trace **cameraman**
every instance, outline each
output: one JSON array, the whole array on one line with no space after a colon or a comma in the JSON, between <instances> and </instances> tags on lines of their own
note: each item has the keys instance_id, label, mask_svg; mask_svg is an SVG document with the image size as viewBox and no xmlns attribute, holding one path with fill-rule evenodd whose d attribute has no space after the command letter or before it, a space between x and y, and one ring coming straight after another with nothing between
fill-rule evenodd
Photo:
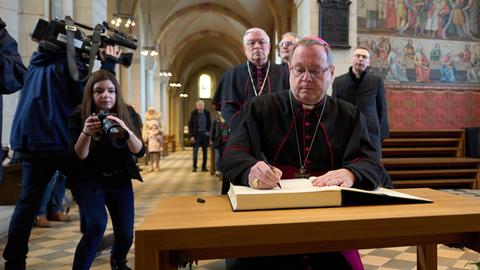
<instances>
[{"instance_id":1,"label":"cameraman","mask_svg":"<svg viewBox=\"0 0 480 270\"><path fill-rule=\"evenodd\" d=\"M0 147L1 147L3 104L3 100L2 95L15 93L23 87L23 80L26 69L18 52L18 47L17 43L9 34L5 28L5 24L0 18L0 91ZM0 151L0 182L2 181L3 175L3 166L1 166L6 156L7 152Z\"/></svg>"},{"instance_id":2,"label":"cameraman","mask_svg":"<svg viewBox=\"0 0 480 270\"><path fill-rule=\"evenodd\" d=\"M25 82L13 121L10 141L12 149L18 152L22 161L22 182L23 188L17 203L9 225L8 240L3 255L5 261L5 270L21 270L25 269L28 242L35 215L38 210L44 190L52 177L57 170L65 171L66 160L68 156L68 131L67 126L68 118L77 105L81 103L83 91L83 83L75 81L70 77L65 50L53 51L40 46L33 54L28 69L25 75ZM106 57L102 62L102 68L114 72L115 60L121 54L108 47L105 53L111 57ZM78 55L76 60L80 75L84 77L87 70L87 66Z\"/></svg>"},{"instance_id":3,"label":"cameraman","mask_svg":"<svg viewBox=\"0 0 480 270\"><path fill-rule=\"evenodd\" d=\"M134 200L131 179L142 180L133 156L142 157L145 152L145 147L140 139L140 134L133 124L128 107L124 102L119 90L119 85L114 75L107 71L99 70L90 77L85 88L83 100L79 110L75 111L69 120L70 144L70 149L73 153L72 170L71 177L67 180L80 210L82 238L77 246L72 269L89 269L94 260L97 249L101 241L107 225L106 205L110 214L114 231L114 241L111 251L110 261L112 269L118 270L131 269L126 266L126 257L133 241L134 216Z\"/></svg>"}]
</instances>

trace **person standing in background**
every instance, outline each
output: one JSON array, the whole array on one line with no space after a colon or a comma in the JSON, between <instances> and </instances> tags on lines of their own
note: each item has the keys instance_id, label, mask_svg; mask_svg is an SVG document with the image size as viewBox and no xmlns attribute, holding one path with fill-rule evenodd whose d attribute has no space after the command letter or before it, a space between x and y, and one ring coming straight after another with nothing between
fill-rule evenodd
<instances>
[{"instance_id":1,"label":"person standing in background","mask_svg":"<svg viewBox=\"0 0 480 270\"><path fill-rule=\"evenodd\" d=\"M286 32L281 36L281 40L278 45L278 54L280 57L282 61L281 66L282 66L287 69L287 73L288 71L288 66L291 48L300 40L300 35L299 37L296 33L290 32Z\"/></svg>"},{"instance_id":2,"label":"person standing in background","mask_svg":"<svg viewBox=\"0 0 480 270\"><path fill-rule=\"evenodd\" d=\"M222 189L221 194L227 194L229 187L229 183L224 177L220 175L220 163L226 143L227 143L230 130L226 122L220 112L219 112L217 116L212 125L210 136L210 143L214 149L215 153L215 161L216 175L222 177Z\"/></svg>"},{"instance_id":3,"label":"person standing in background","mask_svg":"<svg viewBox=\"0 0 480 270\"><path fill-rule=\"evenodd\" d=\"M161 112L157 112L155 108L151 106L149 107L148 107L144 117L142 132L141 131L143 141L146 143L148 139L148 134L150 129L152 125L157 125L158 129L163 133L163 125L161 117ZM146 163L148 163L145 165L148 165L150 161L150 155L147 147Z\"/></svg>"},{"instance_id":4,"label":"person standing in background","mask_svg":"<svg viewBox=\"0 0 480 270\"><path fill-rule=\"evenodd\" d=\"M371 140L377 151L377 158L381 159L382 140L389 136L389 129L387 113L387 107L385 95L383 78L373 73L370 64L370 54L368 49L364 47L355 47L352 57L352 65L347 73L335 78L332 87L332 96L346 101L358 107L365 116L368 130Z\"/></svg>"},{"instance_id":5,"label":"person standing in background","mask_svg":"<svg viewBox=\"0 0 480 270\"><path fill-rule=\"evenodd\" d=\"M270 62L268 58L270 51L270 38L263 29L254 27L247 30L243 38L243 47L247 61L228 70L224 73L216 91L212 102L216 111L220 111L232 131L241 123L243 106L244 107L252 97L284 90L289 88L288 79L288 71L279 65Z\"/></svg>"},{"instance_id":6,"label":"person standing in background","mask_svg":"<svg viewBox=\"0 0 480 270\"><path fill-rule=\"evenodd\" d=\"M153 171L158 172L159 170L159 164L161 156L161 152L163 151L163 133L159 128L157 124L152 124L148 132L147 139L145 142L147 144L147 148L149 153L149 160L150 168L149 168L148 172L152 172Z\"/></svg>"},{"instance_id":7,"label":"person standing in background","mask_svg":"<svg viewBox=\"0 0 480 270\"><path fill-rule=\"evenodd\" d=\"M189 122L189 126L190 140L194 146L193 149L193 165L192 172L197 172L197 166L198 148L202 147L203 158L202 163L202 172L207 172L207 149L210 132L211 124L211 119L210 112L205 109L205 105L204 101L200 100L196 102L196 109L192 111L190 117Z\"/></svg>"}]
</instances>

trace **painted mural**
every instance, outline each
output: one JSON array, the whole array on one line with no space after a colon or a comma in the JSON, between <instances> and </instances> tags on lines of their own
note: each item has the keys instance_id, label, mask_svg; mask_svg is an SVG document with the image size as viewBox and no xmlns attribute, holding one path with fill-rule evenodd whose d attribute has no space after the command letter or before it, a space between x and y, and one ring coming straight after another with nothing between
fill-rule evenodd
<instances>
[{"instance_id":1,"label":"painted mural","mask_svg":"<svg viewBox=\"0 0 480 270\"><path fill-rule=\"evenodd\" d=\"M439 82L457 84L480 84L480 0L358 0L357 9L357 20L358 37L357 44L371 49L372 55L371 65L388 81L398 83L417 83L422 84Z\"/></svg>"}]
</instances>

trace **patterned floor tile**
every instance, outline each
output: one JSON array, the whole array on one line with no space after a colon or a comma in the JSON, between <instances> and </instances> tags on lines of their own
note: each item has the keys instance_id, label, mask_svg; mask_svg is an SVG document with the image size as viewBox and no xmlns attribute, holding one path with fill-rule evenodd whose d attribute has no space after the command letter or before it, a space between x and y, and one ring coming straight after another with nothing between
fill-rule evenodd
<instances>
[{"instance_id":1,"label":"patterned floor tile","mask_svg":"<svg viewBox=\"0 0 480 270\"><path fill-rule=\"evenodd\" d=\"M382 266L390 260L391 259L387 257L383 257L377 256L369 255L362 258L362 262L367 265L374 266L378 266L376 267Z\"/></svg>"},{"instance_id":2,"label":"patterned floor tile","mask_svg":"<svg viewBox=\"0 0 480 270\"><path fill-rule=\"evenodd\" d=\"M155 207L160 197L165 196L219 194L221 183L217 177L213 177L208 173L191 173L191 150L173 153L161 161L161 172L146 173L146 167L142 166L143 184L137 181L133 182L135 194L135 225L140 224L153 207ZM73 205L69 215L75 219L71 223L52 222L52 228L43 229L39 228L33 228L29 244L30 248L27 264L28 269L41 270L70 270L76 246L81 237L78 216L78 208ZM365 249L359 251L365 266L365 270L411 270L416 269L416 247L412 246L377 249ZM438 245L439 264L438 269L446 270L473 269L469 263L480 259L480 254L467 250L453 249L442 245ZM225 270L224 260L205 260L193 265L192 269L199 270ZM91 269L96 270L110 270L109 259L109 250L105 249L96 259ZM13 207L0 207L0 227L7 226L13 209ZM451 193L480 198L480 190L460 189L462 190L444 190ZM133 245L127 257L129 266L133 267L135 261ZM7 238L3 235L0 239L0 253L2 252ZM110 221L105 236L109 236L112 232ZM0 270L3 270L3 258L0 258ZM186 270L188 267L179 269Z\"/></svg>"}]
</instances>

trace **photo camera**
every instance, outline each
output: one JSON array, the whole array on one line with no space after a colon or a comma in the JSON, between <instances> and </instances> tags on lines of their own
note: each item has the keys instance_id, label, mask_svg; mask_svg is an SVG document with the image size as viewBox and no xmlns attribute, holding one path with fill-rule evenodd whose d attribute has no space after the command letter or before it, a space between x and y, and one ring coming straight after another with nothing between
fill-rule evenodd
<instances>
[{"instance_id":1,"label":"photo camera","mask_svg":"<svg viewBox=\"0 0 480 270\"><path fill-rule=\"evenodd\" d=\"M49 21L39 19L35 28L32 34L32 40L39 43L40 47L49 51L56 52L66 51L67 38L66 31L66 25L65 21L56 19ZM110 27L106 21L101 26L101 35L99 48L104 48L108 45L117 45L135 50L137 47L137 39L112 27ZM81 24L77 22L73 22L76 26L75 36L73 41L75 49L80 57L86 61L88 61L91 47L92 47L92 35L87 35L78 28L94 31L92 27ZM133 53L122 53L118 59L115 59L116 62L128 68L131 64L133 56Z\"/></svg>"},{"instance_id":2,"label":"photo camera","mask_svg":"<svg viewBox=\"0 0 480 270\"><path fill-rule=\"evenodd\" d=\"M103 111L102 109L98 115L98 119L100 120L103 134L107 137L114 147L119 148L119 149L125 146L127 140L128 140L129 136L128 132L124 129L117 123L116 122L109 119L107 117L110 113L107 111Z\"/></svg>"}]
</instances>

